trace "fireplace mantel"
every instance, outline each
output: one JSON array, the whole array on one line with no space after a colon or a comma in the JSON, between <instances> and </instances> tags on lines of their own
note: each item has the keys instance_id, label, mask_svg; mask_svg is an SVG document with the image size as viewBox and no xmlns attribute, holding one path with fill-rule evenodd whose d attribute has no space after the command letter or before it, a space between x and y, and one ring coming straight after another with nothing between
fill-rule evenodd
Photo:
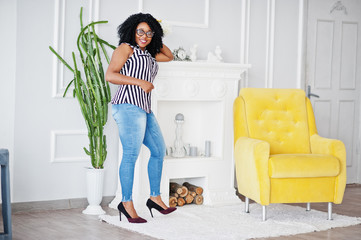
<instances>
[{"instance_id":1,"label":"fireplace mantel","mask_svg":"<svg viewBox=\"0 0 361 240\"><path fill-rule=\"evenodd\" d=\"M198 82L205 80L207 85L213 84L212 92L216 91L220 95L224 90L220 89L225 86L225 81L236 81L237 85L235 89L237 95L239 88L245 86L247 75L247 70L251 65L246 65L230 63L219 63L197 62L179 62L175 61L167 63L159 63L159 72L155 84L156 87L154 91L157 99L168 98L175 98L179 97L182 98L181 94L184 94L188 96L202 98L202 91L200 91L201 95L198 95L200 89ZM205 88L203 92L210 89Z\"/></svg>"},{"instance_id":2,"label":"fireplace mantel","mask_svg":"<svg viewBox=\"0 0 361 240\"><path fill-rule=\"evenodd\" d=\"M235 194L234 181L233 140L233 101L237 96L240 87L244 87L249 65L229 63L187 62L174 62L159 63L159 71L154 83L155 87L152 94L152 109L159 123L168 149L173 146L175 137L175 125L174 118L177 113L183 113L185 120L183 126L183 142L199 148L199 156L188 156L181 158L175 158L168 155L164 160L161 188L162 199L167 205L169 198L169 182L183 183L185 181L204 187L204 204L210 205L227 203L239 201ZM149 195L149 184L147 170L147 165L150 154L148 149L143 145L136 167L133 195L135 207L142 208ZM204 157L204 149L205 141L211 141L211 157ZM110 205L115 208L121 199L119 188L116 197Z\"/></svg>"},{"instance_id":3,"label":"fireplace mantel","mask_svg":"<svg viewBox=\"0 0 361 240\"><path fill-rule=\"evenodd\" d=\"M157 77L176 76L194 76L209 77L213 78L218 76L223 77L240 78L240 74L247 70L250 66L250 65L231 63L224 63L222 62L218 63L200 62L175 61L171 62L162 62L158 63L160 67L160 70Z\"/></svg>"}]
</instances>

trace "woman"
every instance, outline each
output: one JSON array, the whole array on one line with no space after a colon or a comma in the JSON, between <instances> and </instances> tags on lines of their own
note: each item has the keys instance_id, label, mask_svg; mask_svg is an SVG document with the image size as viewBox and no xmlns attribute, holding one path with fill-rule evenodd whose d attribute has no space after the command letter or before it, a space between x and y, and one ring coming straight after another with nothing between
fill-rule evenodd
<instances>
[{"instance_id":1,"label":"woman","mask_svg":"<svg viewBox=\"0 0 361 240\"><path fill-rule=\"evenodd\" d=\"M148 147L151 153L148 165L148 174L150 185L150 197L146 204L153 218L152 209L154 208L163 214L167 214L173 212L177 208L169 208L165 205L160 196L160 184L163 164L163 160L165 153L165 145L163 137L156 119L151 110L151 92L154 87L153 82L158 70L157 60L164 62L173 60L173 56L169 48L162 43L163 31L158 21L149 14L140 13L132 15L123 23L118 27L119 45L115 50L106 73L106 81L120 86L112 100L112 114L118 126L120 139L123 147L123 155L119 170L120 179L122 191L122 200L118 206L120 221L122 212L131 223L143 223L147 221L136 214L132 199L132 193L135 163L138 157L141 146L143 144Z\"/></svg>"}]
</instances>

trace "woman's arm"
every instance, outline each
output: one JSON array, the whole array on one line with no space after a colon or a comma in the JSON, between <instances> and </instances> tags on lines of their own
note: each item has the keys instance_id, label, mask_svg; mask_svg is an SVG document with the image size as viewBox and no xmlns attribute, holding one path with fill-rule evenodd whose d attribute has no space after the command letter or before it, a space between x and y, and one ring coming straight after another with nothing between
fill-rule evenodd
<instances>
[{"instance_id":1,"label":"woman's arm","mask_svg":"<svg viewBox=\"0 0 361 240\"><path fill-rule=\"evenodd\" d=\"M124 75L120 73L121 70L128 59L133 53L133 49L128 45L123 43L115 49L112 55L112 57L107 70L106 73L105 78L108 82L119 85L121 84L124 85L136 85L140 87L147 93L151 91L154 87L153 84L147 81L127 76Z\"/></svg>"},{"instance_id":2,"label":"woman's arm","mask_svg":"<svg viewBox=\"0 0 361 240\"><path fill-rule=\"evenodd\" d=\"M167 46L163 44L163 47L159 50L162 51L155 56L157 57L155 57L158 62L165 62L172 61L174 57L173 56L172 52L171 51Z\"/></svg>"}]
</instances>

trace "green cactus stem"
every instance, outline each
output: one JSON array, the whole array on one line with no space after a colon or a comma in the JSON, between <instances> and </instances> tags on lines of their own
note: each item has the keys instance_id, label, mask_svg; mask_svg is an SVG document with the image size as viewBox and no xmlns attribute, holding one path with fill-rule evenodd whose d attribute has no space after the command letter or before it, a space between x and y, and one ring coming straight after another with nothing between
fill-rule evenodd
<instances>
[{"instance_id":1,"label":"green cactus stem","mask_svg":"<svg viewBox=\"0 0 361 240\"><path fill-rule=\"evenodd\" d=\"M72 54L74 68L72 67L49 45L50 49L55 55L74 75L74 79L70 81L65 90L63 97L65 97L71 85L74 85L73 96L77 99L88 130L89 148L83 148L86 154L90 156L92 167L99 169L104 168L104 161L106 160L107 152L106 137L104 133L104 127L107 121L108 115L108 105L111 99L110 89L109 84L105 80L103 65L101 60L103 55L108 63L108 65L110 60L105 48L106 45L114 50L116 47L103 40L96 34L94 26L98 24L104 24L109 21L102 21L92 22L84 27L82 19L82 12L83 8L80 9L80 22L81 30L77 39L77 46L81 61L80 65L77 64L74 51ZM81 73L79 66L83 68Z\"/></svg>"}]
</instances>

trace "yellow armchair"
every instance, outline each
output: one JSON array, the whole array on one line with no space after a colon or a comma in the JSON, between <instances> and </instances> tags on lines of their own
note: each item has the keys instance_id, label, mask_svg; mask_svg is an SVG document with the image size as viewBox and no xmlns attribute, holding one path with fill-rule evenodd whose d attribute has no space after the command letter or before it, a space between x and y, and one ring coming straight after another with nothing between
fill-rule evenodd
<instances>
[{"instance_id":1,"label":"yellow armchair","mask_svg":"<svg viewBox=\"0 0 361 240\"><path fill-rule=\"evenodd\" d=\"M341 204L346 184L346 153L344 144L338 140L323 138L318 135L311 103L302 89L277 89L243 88L234 103L234 155L236 170L236 176L239 193L246 197L246 212L249 212L249 198L263 206L263 220L266 220L266 206L272 203L307 203L307 210L310 210L310 202L328 202L328 219L332 219L332 203Z\"/></svg>"}]
</instances>

